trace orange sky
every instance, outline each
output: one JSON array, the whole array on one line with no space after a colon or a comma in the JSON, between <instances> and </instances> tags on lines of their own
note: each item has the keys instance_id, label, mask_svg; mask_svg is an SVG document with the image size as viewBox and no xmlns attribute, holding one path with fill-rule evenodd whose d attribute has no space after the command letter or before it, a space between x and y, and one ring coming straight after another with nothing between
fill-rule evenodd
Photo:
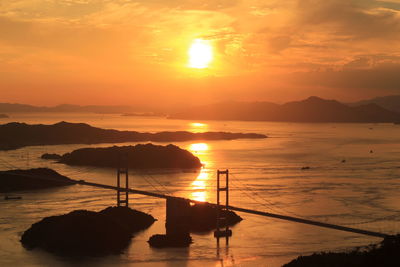
<instances>
[{"instance_id":1,"label":"orange sky","mask_svg":"<svg viewBox=\"0 0 400 267\"><path fill-rule=\"evenodd\" d=\"M14 102L47 105L66 103L81 104L126 104L147 103L213 102L225 100L262 100L280 102L304 98L311 95L348 101L374 96L400 93L400 0L211 0L136 0L1 0L0 5L0 102ZM188 51L194 39L207 40L213 47L213 62L205 69L188 68Z\"/></svg>"}]
</instances>

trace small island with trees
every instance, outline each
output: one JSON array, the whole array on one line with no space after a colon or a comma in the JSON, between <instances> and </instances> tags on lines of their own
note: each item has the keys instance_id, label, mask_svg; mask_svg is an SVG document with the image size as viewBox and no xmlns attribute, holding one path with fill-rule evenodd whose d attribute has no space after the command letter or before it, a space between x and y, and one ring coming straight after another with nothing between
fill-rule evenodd
<instances>
[{"instance_id":1,"label":"small island with trees","mask_svg":"<svg viewBox=\"0 0 400 267\"><path fill-rule=\"evenodd\" d=\"M82 148L63 155L53 154L43 154L40 158L47 159L57 160L57 162L75 166L79 165L116 168L121 167L127 167L133 169L197 169L203 166L198 158L188 151L171 144L165 146L148 143L149 144L138 144L134 146L120 146L89 148Z\"/></svg>"}]
</instances>

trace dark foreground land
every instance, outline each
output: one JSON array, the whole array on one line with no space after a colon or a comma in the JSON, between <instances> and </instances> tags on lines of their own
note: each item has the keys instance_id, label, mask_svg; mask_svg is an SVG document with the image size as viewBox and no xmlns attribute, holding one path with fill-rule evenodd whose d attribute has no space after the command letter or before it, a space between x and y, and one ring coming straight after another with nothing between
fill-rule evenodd
<instances>
[{"instance_id":1,"label":"dark foreground land","mask_svg":"<svg viewBox=\"0 0 400 267\"><path fill-rule=\"evenodd\" d=\"M194 140L228 140L246 138L256 139L261 138L266 138L267 136L261 134L247 133L211 132L195 133L184 131L149 133L144 133L133 131L121 131L110 129L104 129L93 127L87 124L81 123L75 123L61 122L51 125L44 125L40 124L32 125L14 122L0 125L0 150L10 150L28 146L50 145L69 144L87 144L110 143L133 142L142 142L146 141L161 142L187 141Z\"/></svg>"},{"instance_id":2,"label":"dark foreground land","mask_svg":"<svg viewBox=\"0 0 400 267\"><path fill-rule=\"evenodd\" d=\"M188 151L171 144L166 146L155 145L148 143L150 144L140 144L133 146L117 146L101 148L86 148L78 149L64 155L50 154L41 155L43 159L58 159L58 162L70 165L81 165L101 167L110 167L114 168L123 167L128 167L134 169L199 169L202 165L199 159Z\"/></svg>"},{"instance_id":3,"label":"dark foreground land","mask_svg":"<svg viewBox=\"0 0 400 267\"><path fill-rule=\"evenodd\" d=\"M47 217L32 225L28 230L24 232L21 238L21 242L25 248L30 249L40 248L52 253L69 256L98 256L121 253L129 244L134 233L145 229L151 226L155 220L152 216L136 210L131 209L127 207L109 207L99 212L83 210L76 210L64 215Z\"/></svg>"},{"instance_id":4,"label":"dark foreground land","mask_svg":"<svg viewBox=\"0 0 400 267\"><path fill-rule=\"evenodd\" d=\"M76 184L76 181L68 178L68 177L61 175L55 171L47 168L34 168L36 169L20 170L18 169L14 170L0 171L0 192L8 192L22 190L33 190L49 188L69 185Z\"/></svg>"},{"instance_id":5,"label":"dark foreground land","mask_svg":"<svg viewBox=\"0 0 400 267\"><path fill-rule=\"evenodd\" d=\"M322 252L313 254L309 256L301 256L287 264L283 265L283 267L396 267L400 266L400 235L386 237L381 243L369 245L370 246L357 248L347 252Z\"/></svg>"}]
</instances>

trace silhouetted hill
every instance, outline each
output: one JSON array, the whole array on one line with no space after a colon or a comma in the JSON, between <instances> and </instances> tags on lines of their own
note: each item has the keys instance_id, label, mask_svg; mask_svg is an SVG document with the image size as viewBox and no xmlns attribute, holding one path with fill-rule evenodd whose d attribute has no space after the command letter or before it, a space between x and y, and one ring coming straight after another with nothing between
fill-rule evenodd
<instances>
[{"instance_id":1,"label":"silhouetted hill","mask_svg":"<svg viewBox=\"0 0 400 267\"><path fill-rule=\"evenodd\" d=\"M197 107L185 110L169 117L174 119L219 120L238 120L261 121L307 122L394 122L400 120L400 114L395 112L389 111L375 104L369 104L352 107L334 100L327 100L313 96L301 101L289 102L282 105L274 104L267 102L242 103L238 102L222 103L211 105Z\"/></svg>"},{"instance_id":2,"label":"silhouetted hill","mask_svg":"<svg viewBox=\"0 0 400 267\"><path fill-rule=\"evenodd\" d=\"M157 142L167 142L197 140L229 140L243 138L266 138L266 135L247 133L210 132L200 133L193 133L184 131L149 133L144 133L133 131L121 131L109 129L104 129L93 127L87 124L81 123L75 123L61 122L51 125L45 125L41 124L31 125L23 123L12 122L7 124L0 125L0 150L7 150L20 148L26 146L48 145L67 144L86 144L109 143L134 142L152 141Z\"/></svg>"},{"instance_id":3,"label":"silhouetted hill","mask_svg":"<svg viewBox=\"0 0 400 267\"><path fill-rule=\"evenodd\" d=\"M64 215L54 216L47 217L35 223L27 230L23 234L20 241L26 249L34 249L39 248L49 252L65 256L99 256L122 253L129 244L133 235L134 234L151 226L155 220L153 216L127 207L109 207L101 211L97 212L85 210L76 210Z\"/></svg>"},{"instance_id":4,"label":"silhouetted hill","mask_svg":"<svg viewBox=\"0 0 400 267\"><path fill-rule=\"evenodd\" d=\"M358 106L368 104L376 104L381 107L395 112L400 112L400 95L390 95L392 96L388 96L378 97L370 99L364 100L349 104L352 106Z\"/></svg>"},{"instance_id":5,"label":"silhouetted hill","mask_svg":"<svg viewBox=\"0 0 400 267\"><path fill-rule=\"evenodd\" d=\"M400 245L400 235L386 237L380 244L374 244L364 247L359 247L346 252L321 252L306 256L301 256L282 266L283 267L395 267L400 266L400 259L399 255Z\"/></svg>"},{"instance_id":6,"label":"silhouetted hill","mask_svg":"<svg viewBox=\"0 0 400 267\"><path fill-rule=\"evenodd\" d=\"M95 148L81 148L65 154L60 157L58 161L68 165L81 165L101 167L108 167L117 168L121 166L136 169L193 169L200 168L202 165L199 159L188 151L171 144L166 146L147 144L140 144L133 146L119 146Z\"/></svg>"},{"instance_id":7,"label":"silhouetted hill","mask_svg":"<svg viewBox=\"0 0 400 267\"><path fill-rule=\"evenodd\" d=\"M71 185L77 182L62 175L51 169L43 168L37 168L35 169L22 170L16 169L17 170L0 171L0 192L8 192L20 190L34 190L62 186Z\"/></svg>"}]
</instances>

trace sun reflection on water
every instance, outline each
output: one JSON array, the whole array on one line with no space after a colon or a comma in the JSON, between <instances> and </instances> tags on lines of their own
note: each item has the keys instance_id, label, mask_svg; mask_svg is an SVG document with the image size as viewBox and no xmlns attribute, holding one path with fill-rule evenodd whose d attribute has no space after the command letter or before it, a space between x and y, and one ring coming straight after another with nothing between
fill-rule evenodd
<instances>
[{"instance_id":1,"label":"sun reflection on water","mask_svg":"<svg viewBox=\"0 0 400 267\"><path fill-rule=\"evenodd\" d=\"M193 143L188 146L188 150L200 159L201 162L205 167L203 167L200 172L196 179L191 184L189 190L189 198L196 200L206 202L204 201L209 201L209 195L208 190L210 189L211 175L210 170L206 168L209 164L211 160L210 146L205 143Z\"/></svg>"},{"instance_id":2,"label":"sun reflection on water","mask_svg":"<svg viewBox=\"0 0 400 267\"><path fill-rule=\"evenodd\" d=\"M209 173L204 169L202 169L202 170L198 176L195 181L192 182L191 187L191 191L190 198L196 200L205 202L206 200L207 202L209 198L208 193L208 189L210 181Z\"/></svg>"},{"instance_id":3,"label":"sun reflection on water","mask_svg":"<svg viewBox=\"0 0 400 267\"><path fill-rule=\"evenodd\" d=\"M190 123L191 126L196 127L204 127L208 125L204 123L193 122L195 123Z\"/></svg>"},{"instance_id":4,"label":"sun reflection on water","mask_svg":"<svg viewBox=\"0 0 400 267\"><path fill-rule=\"evenodd\" d=\"M204 132L208 130L208 124L204 123L197 122L193 122L188 124L189 128L188 130L192 132Z\"/></svg>"},{"instance_id":5,"label":"sun reflection on water","mask_svg":"<svg viewBox=\"0 0 400 267\"><path fill-rule=\"evenodd\" d=\"M199 155L203 155L206 153L203 153L209 150L209 146L205 143L195 143L190 145L189 150L193 153L198 154L200 154L195 156L199 156L200 159L203 163L203 157Z\"/></svg>"}]
</instances>

